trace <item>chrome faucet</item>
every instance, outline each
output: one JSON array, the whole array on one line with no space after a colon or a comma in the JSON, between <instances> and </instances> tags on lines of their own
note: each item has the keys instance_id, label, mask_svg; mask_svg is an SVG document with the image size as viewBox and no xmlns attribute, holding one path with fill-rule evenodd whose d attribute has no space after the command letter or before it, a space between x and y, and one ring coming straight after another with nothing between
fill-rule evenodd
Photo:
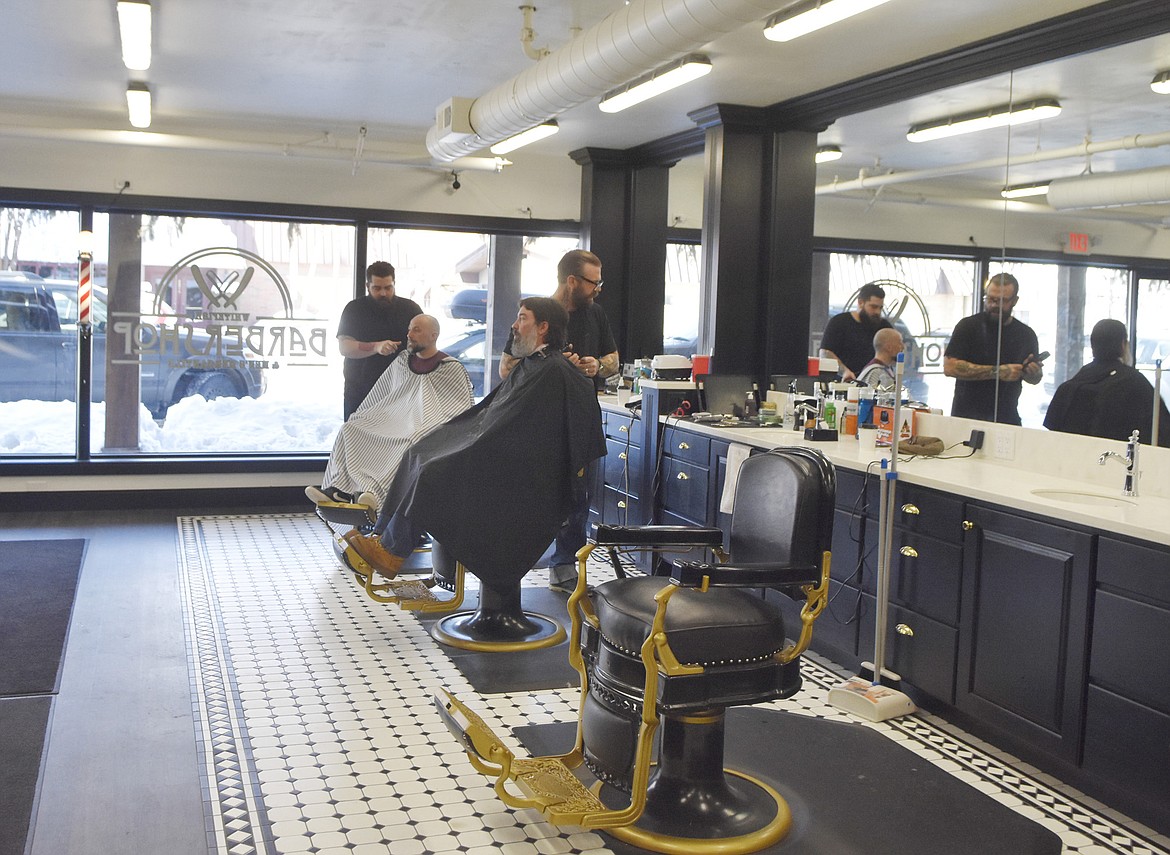
<instances>
[{"instance_id":1,"label":"chrome faucet","mask_svg":"<svg viewBox=\"0 0 1170 855\"><path fill-rule=\"evenodd\" d=\"M1134 497L1138 496L1138 482L1139 478L1138 459L1140 444L1139 440L1140 434L1136 429L1129 438L1126 445L1126 451L1124 455L1113 451L1108 451L1100 455L1098 459L1098 465L1104 465L1108 459L1113 458L1124 463L1126 467L1126 475L1123 490L1123 496Z\"/></svg>"}]
</instances>

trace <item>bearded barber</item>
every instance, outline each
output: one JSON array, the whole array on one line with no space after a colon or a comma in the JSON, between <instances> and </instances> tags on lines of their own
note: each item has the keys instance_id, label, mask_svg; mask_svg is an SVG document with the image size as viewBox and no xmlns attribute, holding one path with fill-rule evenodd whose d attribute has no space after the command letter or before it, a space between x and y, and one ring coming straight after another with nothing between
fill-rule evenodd
<instances>
[{"instance_id":1,"label":"bearded barber","mask_svg":"<svg viewBox=\"0 0 1170 855\"><path fill-rule=\"evenodd\" d=\"M892 327L890 323L883 315L885 290L873 283L866 283L859 289L856 309L840 313L829 320L825 328L819 352L819 357L837 360L842 380L849 381L855 379L870 361L874 355L873 344L874 336L879 330Z\"/></svg>"},{"instance_id":2,"label":"bearded barber","mask_svg":"<svg viewBox=\"0 0 1170 855\"><path fill-rule=\"evenodd\" d=\"M604 309L593 301L602 288L601 260L594 253L580 249L567 252L558 263L558 286L553 298L565 308L569 315L566 340L566 356L582 373L593 381L595 390L603 389L605 378L617 373L619 365L618 350ZM573 511L562 526L555 541L556 547L549 564L549 588L555 591L569 592L575 587L577 578L576 553L585 543L590 500L588 489L593 473L588 471L574 483ZM502 378L506 378L519 360L513 354L513 338L511 334L501 357L499 372Z\"/></svg>"},{"instance_id":3,"label":"bearded barber","mask_svg":"<svg viewBox=\"0 0 1170 855\"><path fill-rule=\"evenodd\" d=\"M411 320L424 312L414 301L395 295L395 270L389 262L377 261L368 267L366 273L367 295L353 300L344 307L338 327L337 337L340 351L344 358L344 419L348 418L360 405L383 372L402 350Z\"/></svg>"}]
</instances>

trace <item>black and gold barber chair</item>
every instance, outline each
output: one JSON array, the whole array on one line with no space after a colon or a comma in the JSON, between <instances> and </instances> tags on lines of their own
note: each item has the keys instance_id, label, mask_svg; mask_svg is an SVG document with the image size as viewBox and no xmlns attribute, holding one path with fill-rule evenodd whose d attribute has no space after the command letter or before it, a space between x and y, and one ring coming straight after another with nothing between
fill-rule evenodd
<instances>
[{"instance_id":1,"label":"black and gold barber chair","mask_svg":"<svg viewBox=\"0 0 1170 855\"><path fill-rule=\"evenodd\" d=\"M453 612L461 606L464 598L465 568L445 553L437 542L422 546L416 552L430 551L432 566L421 574L405 574L392 580L383 578L360 557L344 539L342 532L355 528L369 530L376 521L376 510L364 504L337 502L318 502L315 513L329 528L335 553L343 566L351 571L362 590L374 601L396 605L405 610L442 614Z\"/></svg>"},{"instance_id":2,"label":"black and gold barber chair","mask_svg":"<svg viewBox=\"0 0 1170 855\"><path fill-rule=\"evenodd\" d=\"M724 533L715 528L597 526L594 539L579 553L579 584L569 601L572 624L570 659L581 675L581 703L575 744L567 754L534 758L516 757L469 708L445 691L435 702L478 770L496 778L495 792L511 807L539 809L550 822L603 830L635 846L664 853L748 853L773 845L788 833L792 817L780 794L763 780L722 767L726 708L788 697L801 688L799 657L811 640L812 626L827 600L835 486L833 466L816 450L792 447L755 455L743 463L738 477L726 562L675 561L670 575L617 579L598 586L589 599L585 595L585 560L596 547L662 548L719 547ZM798 626L786 626L780 608L759 589L773 589L805 600ZM655 751L655 732L662 723L660 746Z\"/></svg>"}]
</instances>

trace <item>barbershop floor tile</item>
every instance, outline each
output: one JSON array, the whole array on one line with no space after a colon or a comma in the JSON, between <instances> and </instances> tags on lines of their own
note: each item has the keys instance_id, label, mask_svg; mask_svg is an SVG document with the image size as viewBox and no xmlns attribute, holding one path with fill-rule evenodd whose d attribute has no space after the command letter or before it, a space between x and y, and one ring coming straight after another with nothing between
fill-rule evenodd
<instances>
[{"instance_id":1,"label":"barbershop floor tile","mask_svg":"<svg viewBox=\"0 0 1170 855\"><path fill-rule=\"evenodd\" d=\"M414 616L368 600L339 568L320 521L305 515L188 517L180 519L180 578L210 852L217 853L318 853L322 855L427 855L445 853L524 855L608 851L600 834L554 828L530 811L511 811L496 799L488 779L477 774L433 711L432 694L443 687L467 699L475 693ZM1167 855L1169 843L928 714L869 725L1061 835L1067 852L1088 855L1116 852ZM477 712L503 736L514 725L573 720L577 689L474 696ZM804 690L776 707L801 714L834 719L852 718L826 703L826 691L845 676L829 664L810 656L806 661ZM545 586L546 574L535 570L524 584ZM596 568L601 579L613 571L599 561Z\"/></svg>"}]
</instances>

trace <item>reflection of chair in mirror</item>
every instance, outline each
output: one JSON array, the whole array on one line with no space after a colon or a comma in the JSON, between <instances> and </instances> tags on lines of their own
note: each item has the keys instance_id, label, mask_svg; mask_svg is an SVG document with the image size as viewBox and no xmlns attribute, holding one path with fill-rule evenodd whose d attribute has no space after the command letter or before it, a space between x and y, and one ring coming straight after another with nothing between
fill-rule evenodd
<instances>
[{"instance_id":1,"label":"reflection of chair in mirror","mask_svg":"<svg viewBox=\"0 0 1170 855\"><path fill-rule=\"evenodd\" d=\"M624 841L659 852L750 853L781 840L792 821L785 800L764 781L722 768L726 708L788 697L801 688L799 657L811 639L812 626L827 600L835 484L834 469L818 451L793 447L755 455L743 463L737 483L726 564L675 561L670 579L648 576L607 581L586 598L585 565L590 550L613 545L646 548L661 544L718 546L723 538L720 529L597 526L595 540L581 550L578 588L568 600L572 619L571 661L581 675L582 689L576 741L569 753L552 757L518 758L491 733L481 719L447 692L438 701L441 713L480 771L497 777L496 791L509 806L540 809L551 822L603 829ZM806 599L799 627L787 627L777 604L746 589L771 588ZM575 774L585 767L598 782L588 789ZM654 759L654 734L662 722L661 744ZM504 787L509 778L525 793L521 796Z\"/></svg>"},{"instance_id":2,"label":"reflection of chair in mirror","mask_svg":"<svg viewBox=\"0 0 1170 855\"><path fill-rule=\"evenodd\" d=\"M463 566L446 555L441 546L432 542L430 546L432 565L428 575L397 578L391 580L383 579L355 552L334 527L339 526L346 530L354 528L366 529L375 523L375 510L366 505L342 502L317 502L316 513L329 529L335 553L343 566L352 572L359 586L374 601L397 605L406 610L430 613L446 613L455 611L463 602L465 572ZM436 589L449 592L453 596L445 597L435 593Z\"/></svg>"},{"instance_id":3,"label":"reflection of chair in mirror","mask_svg":"<svg viewBox=\"0 0 1170 855\"><path fill-rule=\"evenodd\" d=\"M774 374L770 376L771 389L781 392L793 392L804 395L815 395L818 378L801 375L790 375Z\"/></svg>"},{"instance_id":4,"label":"reflection of chair in mirror","mask_svg":"<svg viewBox=\"0 0 1170 855\"><path fill-rule=\"evenodd\" d=\"M745 398L752 393L756 382L754 376L743 374L710 374L704 376L698 383L700 405L704 411L728 416L743 417Z\"/></svg>"}]
</instances>

